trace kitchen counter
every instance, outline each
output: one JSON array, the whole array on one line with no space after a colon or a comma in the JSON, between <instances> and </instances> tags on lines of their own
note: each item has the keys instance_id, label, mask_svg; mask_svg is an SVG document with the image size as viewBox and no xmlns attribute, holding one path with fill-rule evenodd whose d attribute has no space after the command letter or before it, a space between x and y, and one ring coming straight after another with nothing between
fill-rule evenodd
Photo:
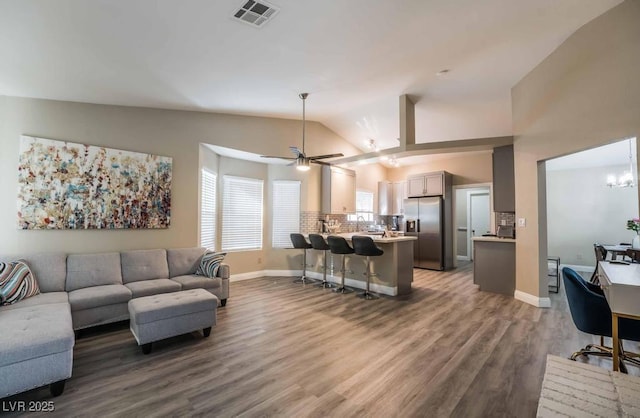
<instances>
[{"instance_id":1,"label":"kitchen counter","mask_svg":"<svg viewBox=\"0 0 640 418\"><path fill-rule=\"evenodd\" d=\"M418 239L414 236L408 236L400 235L396 237L383 237L378 234L368 234L365 232L360 232L358 233L355 232L351 233L324 234L323 235L325 238L330 235L334 235L341 236L350 241L352 236L356 235L369 236L377 243L391 243L396 242L413 241Z\"/></svg>"},{"instance_id":2,"label":"kitchen counter","mask_svg":"<svg viewBox=\"0 0 640 418\"><path fill-rule=\"evenodd\" d=\"M418 238L412 236L382 237L378 235L371 235L362 232L354 233L321 234L326 238L330 235L343 236L349 243L354 235L369 235L373 240L384 252L383 256L371 257L371 266L372 272L378 274L371 277L371 291L378 293L392 296L405 295L411 293L411 284L413 280L413 241ZM346 267L347 271L345 278L345 284L350 287L361 289L366 287L365 265L366 257L354 255L347 255ZM331 255L332 272L327 271L328 279L335 283L340 283L340 255ZM320 273L320 276L314 275L314 277L321 277L321 258L323 254L319 251L315 251L317 258L314 263L316 272ZM313 251L309 253L309 257L314 257Z\"/></svg>"},{"instance_id":3,"label":"kitchen counter","mask_svg":"<svg viewBox=\"0 0 640 418\"><path fill-rule=\"evenodd\" d=\"M488 237L473 237L472 240L475 241L496 242L512 242L513 244L517 240L510 238Z\"/></svg>"}]
</instances>

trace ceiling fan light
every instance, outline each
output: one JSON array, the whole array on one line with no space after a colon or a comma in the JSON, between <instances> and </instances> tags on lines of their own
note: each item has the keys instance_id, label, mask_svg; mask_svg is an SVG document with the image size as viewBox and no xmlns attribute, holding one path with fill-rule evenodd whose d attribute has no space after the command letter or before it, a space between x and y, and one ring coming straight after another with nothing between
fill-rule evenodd
<instances>
[{"instance_id":1,"label":"ceiling fan light","mask_svg":"<svg viewBox=\"0 0 640 418\"><path fill-rule=\"evenodd\" d=\"M308 160L304 158L298 158L296 161L296 168L297 170L305 172L310 170L310 165L309 160Z\"/></svg>"}]
</instances>

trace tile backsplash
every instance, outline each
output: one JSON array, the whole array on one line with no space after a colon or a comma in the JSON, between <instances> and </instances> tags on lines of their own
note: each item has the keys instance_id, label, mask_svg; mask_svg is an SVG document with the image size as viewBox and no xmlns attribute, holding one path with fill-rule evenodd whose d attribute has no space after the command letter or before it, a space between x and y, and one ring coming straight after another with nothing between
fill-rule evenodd
<instances>
[{"instance_id":1,"label":"tile backsplash","mask_svg":"<svg viewBox=\"0 0 640 418\"><path fill-rule=\"evenodd\" d=\"M304 234L313 233L318 233L318 221L323 218L323 217L320 211L302 211L300 215L300 232Z\"/></svg>"},{"instance_id":2,"label":"tile backsplash","mask_svg":"<svg viewBox=\"0 0 640 418\"><path fill-rule=\"evenodd\" d=\"M507 225L513 225L515 226L516 221L516 217L515 213L511 212L497 212L495 213L496 219L496 227L502 225L503 221Z\"/></svg>"},{"instance_id":3,"label":"tile backsplash","mask_svg":"<svg viewBox=\"0 0 640 418\"><path fill-rule=\"evenodd\" d=\"M366 222L347 221L348 215L336 214L325 215L318 211L302 211L301 213L300 228L302 234L319 232L319 221L324 219L333 220L341 224L340 232L356 232L356 227L362 229L374 223L379 225L383 223L390 226L392 221L392 216L382 216L374 215L374 221ZM402 230L402 218L400 218L400 226Z\"/></svg>"}]
</instances>

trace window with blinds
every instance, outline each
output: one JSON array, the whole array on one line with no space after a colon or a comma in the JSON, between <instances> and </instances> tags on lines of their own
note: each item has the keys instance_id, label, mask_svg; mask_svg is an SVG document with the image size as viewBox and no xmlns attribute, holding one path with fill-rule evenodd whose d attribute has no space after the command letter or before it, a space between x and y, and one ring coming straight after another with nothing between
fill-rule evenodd
<instances>
[{"instance_id":1,"label":"window with blinds","mask_svg":"<svg viewBox=\"0 0 640 418\"><path fill-rule=\"evenodd\" d=\"M373 201L373 193L368 191L358 190L356 193L356 214L349 214L347 218L350 221L356 221L358 217L362 217L366 222L371 222L374 220Z\"/></svg>"},{"instance_id":2,"label":"window with blinds","mask_svg":"<svg viewBox=\"0 0 640 418\"><path fill-rule=\"evenodd\" d=\"M259 180L225 175L223 181L222 245L222 251L258 250L262 248L263 222L263 181Z\"/></svg>"},{"instance_id":3,"label":"window with blinds","mask_svg":"<svg viewBox=\"0 0 640 418\"><path fill-rule=\"evenodd\" d=\"M200 223L200 246L207 248L211 250L215 250L216 232L216 174L202 168L201 175L201 200Z\"/></svg>"},{"instance_id":4,"label":"window with blinds","mask_svg":"<svg viewBox=\"0 0 640 418\"><path fill-rule=\"evenodd\" d=\"M275 248L291 248L292 244L290 238L290 233L298 233L300 230L300 196L301 182L297 181L273 180L272 219L272 246Z\"/></svg>"}]
</instances>

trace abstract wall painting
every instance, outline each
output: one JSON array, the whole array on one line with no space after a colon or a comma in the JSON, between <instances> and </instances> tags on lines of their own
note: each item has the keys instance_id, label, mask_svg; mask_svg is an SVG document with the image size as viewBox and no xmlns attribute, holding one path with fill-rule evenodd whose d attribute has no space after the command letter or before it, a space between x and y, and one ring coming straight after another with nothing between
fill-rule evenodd
<instances>
[{"instance_id":1,"label":"abstract wall painting","mask_svg":"<svg viewBox=\"0 0 640 418\"><path fill-rule=\"evenodd\" d=\"M148 154L27 136L21 136L18 175L18 228L23 229L148 229L168 228L170 224L172 158Z\"/></svg>"}]
</instances>

